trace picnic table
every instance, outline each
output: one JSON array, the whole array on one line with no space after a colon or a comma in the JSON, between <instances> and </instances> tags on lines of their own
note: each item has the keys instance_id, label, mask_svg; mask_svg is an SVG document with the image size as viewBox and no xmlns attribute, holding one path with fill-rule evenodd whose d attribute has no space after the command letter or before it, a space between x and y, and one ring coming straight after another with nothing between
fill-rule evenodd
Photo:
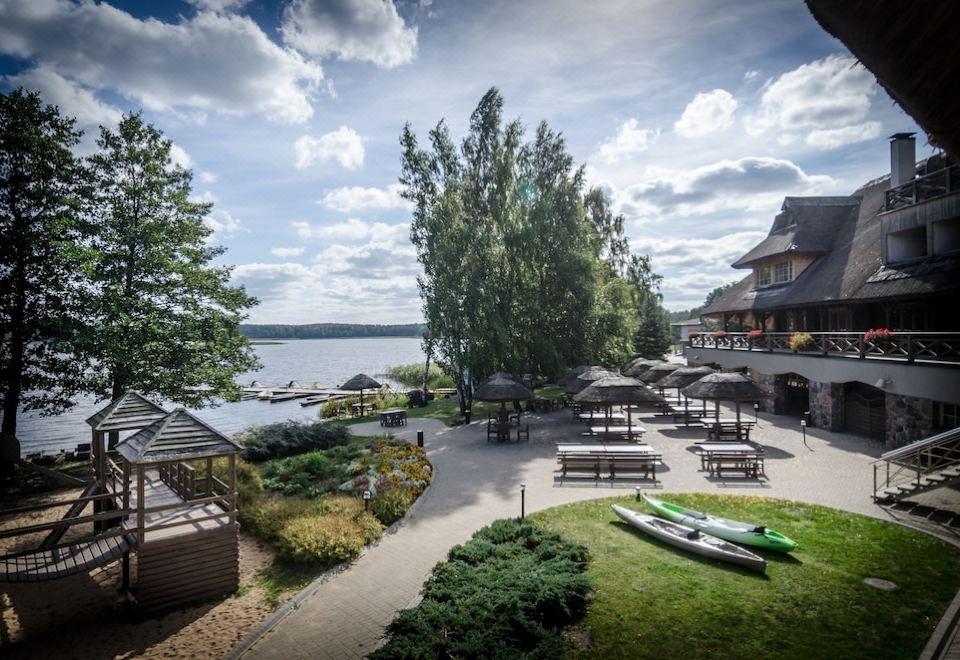
<instances>
[{"instance_id":1,"label":"picnic table","mask_svg":"<svg viewBox=\"0 0 960 660\"><path fill-rule=\"evenodd\" d=\"M711 476L723 476L723 472L742 472L744 476L757 478L764 470L764 452L762 447L749 443L715 442L696 442L700 454L701 462L701 470L708 471Z\"/></svg>"},{"instance_id":2,"label":"picnic table","mask_svg":"<svg viewBox=\"0 0 960 660\"><path fill-rule=\"evenodd\" d=\"M662 462L662 454L648 445L642 444L618 445L592 444L560 444L557 449L557 460L561 467L561 479L567 477L570 472L586 473L596 479L600 479L602 471L608 473L611 480L616 479L618 475L631 474L642 474L644 478L651 477L656 480L655 467Z\"/></svg>"},{"instance_id":3,"label":"picnic table","mask_svg":"<svg viewBox=\"0 0 960 660\"><path fill-rule=\"evenodd\" d=\"M376 404L368 404L353 403L351 406L351 413L353 417L363 417L366 409L370 409L371 411L376 409Z\"/></svg>"},{"instance_id":4,"label":"picnic table","mask_svg":"<svg viewBox=\"0 0 960 660\"><path fill-rule=\"evenodd\" d=\"M500 420L496 418L488 417L487 428L487 441L494 439L498 442L505 442L510 440L515 428L518 443L523 438L529 440L529 424L525 425L521 425L519 421L519 416L511 416L505 420Z\"/></svg>"},{"instance_id":5,"label":"picnic table","mask_svg":"<svg viewBox=\"0 0 960 660\"><path fill-rule=\"evenodd\" d=\"M407 413L406 409L400 408L392 408L380 412L380 425L389 427L406 425L407 421Z\"/></svg>"},{"instance_id":6,"label":"picnic table","mask_svg":"<svg viewBox=\"0 0 960 660\"><path fill-rule=\"evenodd\" d=\"M645 431L643 427L635 425L629 427L625 425L611 425L607 426L593 425L588 427L589 434L602 437L621 438L630 441L640 438Z\"/></svg>"},{"instance_id":7,"label":"picnic table","mask_svg":"<svg viewBox=\"0 0 960 660\"><path fill-rule=\"evenodd\" d=\"M547 413L552 412L557 408L558 401L554 399L542 397L536 397L528 402L527 407L528 411Z\"/></svg>"},{"instance_id":8,"label":"picnic table","mask_svg":"<svg viewBox=\"0 0 960 660\"><path fill-rule=\"evenodd\" d=\"M725 437L733 437L737 440L749 440L750 429L757 423L753 421L742 420L738 423L736 419L716 419L705 421L701 424L707 432L708 440L721 440Z\"/></svg>"}]
</instances>

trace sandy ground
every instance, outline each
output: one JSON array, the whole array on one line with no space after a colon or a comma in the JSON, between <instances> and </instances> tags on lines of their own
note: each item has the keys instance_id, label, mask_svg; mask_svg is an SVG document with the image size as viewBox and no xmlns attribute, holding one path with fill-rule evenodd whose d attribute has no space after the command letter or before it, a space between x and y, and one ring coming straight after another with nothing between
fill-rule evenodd
<instances>
[{"instance_id":1,"label":"sandy ground","mask_svg":"<svg viewBox=\"0 0 960 660\"><path fill-rule=\"evenodd\" d=\"M28 584L0 584L0 656L7 658L197 658L221 657L275 609L266 604L262 591L252 584L256 573L271 564L274 555L269 547L248 535L240 533L240 595L172 611L154 618L140 620L121 592L121 570L119 562L90 572L52 581ZM62 516L65 506L0 521L0 529L56 520ZM54 500L64 500L79 495L79 490L67 490L48 495L5 502L0 507L23 506ZM31 539L0 539L0 554L35 547L42 537L38 535ZM281 597L281 602L295 595L291 592Z\"/></svg>"}]
</instances>

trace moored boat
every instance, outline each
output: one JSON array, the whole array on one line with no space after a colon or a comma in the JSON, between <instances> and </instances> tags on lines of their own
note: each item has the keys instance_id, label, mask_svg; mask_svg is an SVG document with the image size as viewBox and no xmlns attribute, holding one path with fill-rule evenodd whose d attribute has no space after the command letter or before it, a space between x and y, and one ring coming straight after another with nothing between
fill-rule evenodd
<instances>
[{"instance_id":1,"label":"moored boat","mask_svg":"<svg viewBox=\"0 0 960 660\"><path fill-rule=\"evenodd\" d=\"M797 547L797 543L780 533L765 527L719 517L660 500L644 494L643 498L654 510L657 514L674 522L691 527L728 541L785 552L789 552Z\"/></svg>"},{"instance_id":2,"label":"moored boat","mask_svg":"<svg viewBox=\"0 0 960 660\"><path fill-rule=\"evenodd\" d=\"M766 560L734 544L692 528L660 518L636 512L617 505L610 505L615 513L630 525L668 544L708 558L731 562L762 573L766 571Z\"/></svg>"}]
</instances>

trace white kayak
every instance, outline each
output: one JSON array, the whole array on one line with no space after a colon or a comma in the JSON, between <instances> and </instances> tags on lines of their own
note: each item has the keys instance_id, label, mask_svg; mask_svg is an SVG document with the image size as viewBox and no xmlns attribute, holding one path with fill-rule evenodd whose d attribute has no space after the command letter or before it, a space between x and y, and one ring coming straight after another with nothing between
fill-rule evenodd
<instances>
[{"instance_id":1,"label":"white kayak","mask_svg":"<svg viewBox=\"0 0 960 660\"><path fill-rule=\"evenodd\" d=\"M766 571L766 560L734 544L692 528L653 516L636 512L617 505L610 505L615 513L626 522L640 530L666 543L708 558L731 562L762 573Z\"/></svg>"}]
</instances>

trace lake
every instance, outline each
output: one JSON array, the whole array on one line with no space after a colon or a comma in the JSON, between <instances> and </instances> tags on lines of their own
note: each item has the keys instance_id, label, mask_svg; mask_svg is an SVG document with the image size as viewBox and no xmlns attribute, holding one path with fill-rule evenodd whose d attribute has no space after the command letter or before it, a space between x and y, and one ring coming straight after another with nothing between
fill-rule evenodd
<instances>
[{"instance_id":1,"label":"lake","mask_svg":"<svg viewBox=\"0 0 960 660\"><path fill-rule=\"evenodd\" d=\"M285 385L293 379L304 385L315 383L327 387L335 387L358 373L366 373L382 383L388 382L396 388L400 385L383 377L386 368L403 364L422 363L425 358L419 338L397 337L285 340L281 343L253 346L263 365L259 371L246 373L236 380L242 385L248 385L255 380L265 385ZM82 399L67 413L51 417L41 417L33 413L21 414L18 420L18 435L22 456L38 452L49 453L75 449L78 443L90 442L90 430L84 420L105 405L107 401L95 401L92 397ZM220 406L191 411L216 429L228 435L254 424L263 424L289 420L309 420L318 418L320 406L302 408L297 400L274 403L253 400L224 403ZM163 403L168 410L175 404Z\"/></svg>"}]
</instances>

